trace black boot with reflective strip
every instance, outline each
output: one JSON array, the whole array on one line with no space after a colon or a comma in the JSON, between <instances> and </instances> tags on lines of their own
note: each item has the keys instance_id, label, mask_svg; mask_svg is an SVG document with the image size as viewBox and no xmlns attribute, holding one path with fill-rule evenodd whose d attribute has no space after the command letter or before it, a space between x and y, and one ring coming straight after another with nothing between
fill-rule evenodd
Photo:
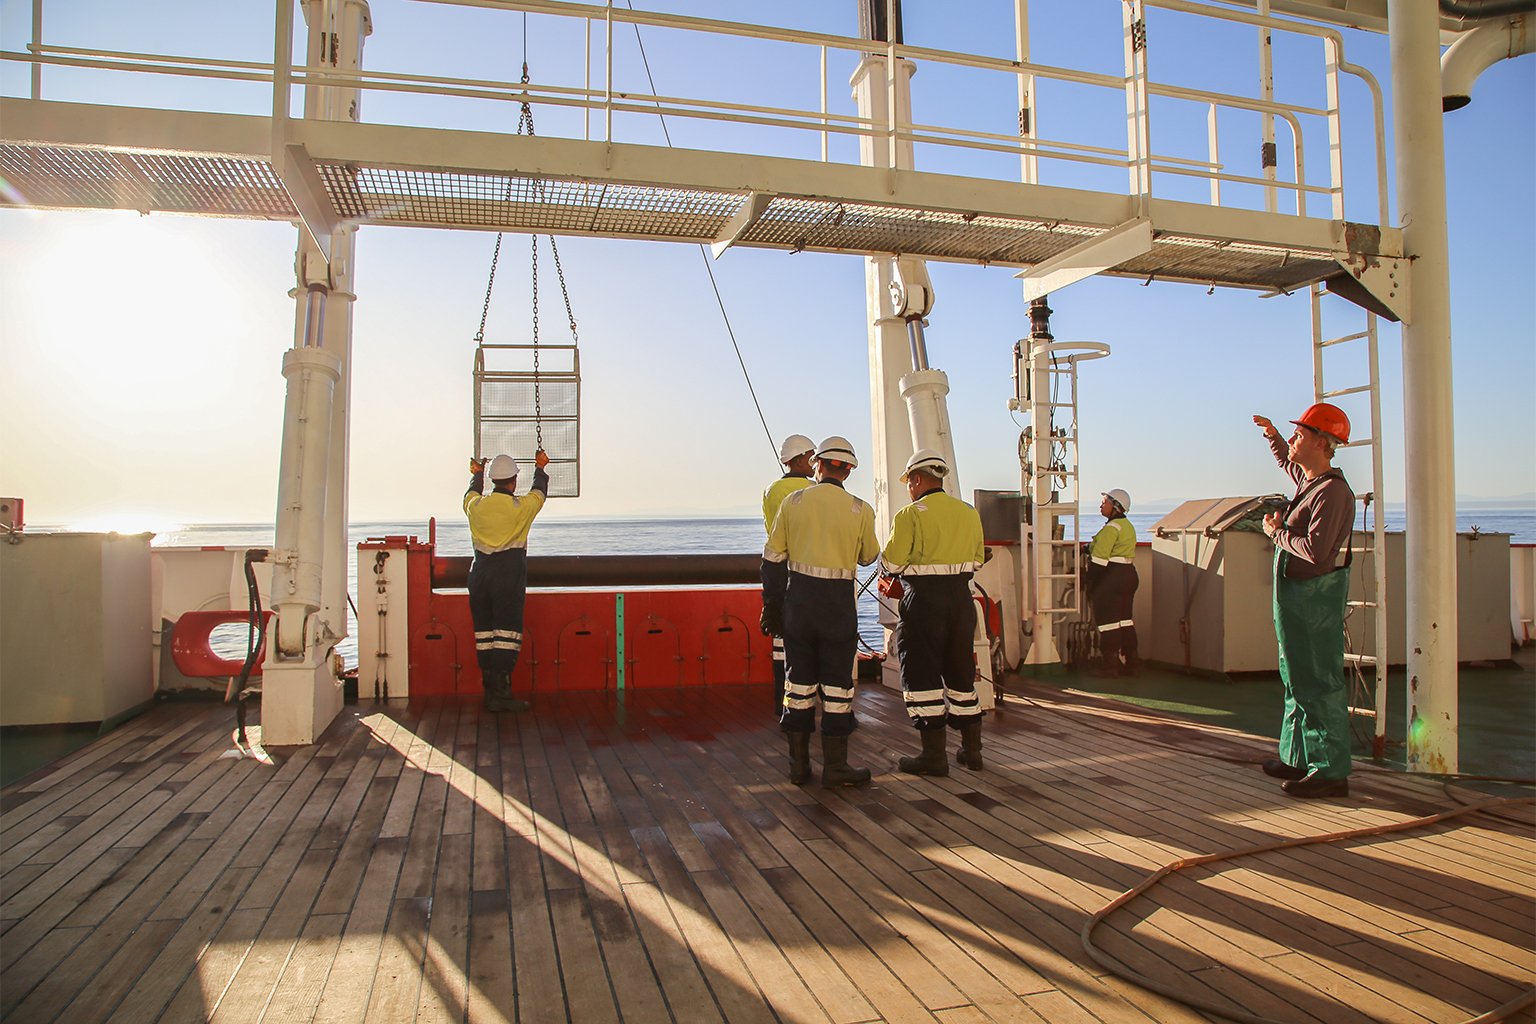
<instances>
[{"instance_id":1,"label":"black boot with reflective strip","mask_svg":"<svg viewBox=\"0 0 1536 1024\"><path fill-rule=\"evenodd\" d=\"M945 748L945 727L918 730L922 743L922 753L914 757L899 757L898 766L902 772L916 775L944 777L948 775L949 769Z\"/></svg>"},{"instance_id":2,"label":"black boot with reflective strip","mask_svg":"<svg viewBox=\"0 0 1536 1024\"><path fill-rule=\"evenodd\" d=\"M974 771L980 771L983 767L981 747L981 735L982 723L979 717L974 721L960 726L961 747L956 752L956 760L959 765Z\"/></svg>"},{"instance_id":3,"label":"black boot with reflective strip","mask_svg":"<svg viewBox=\"0 0 1536 1024\"><path fill-rule=\"evenodd\" d=\"M848 736L829 736L822 734L822 749L824 761L822 776L822 786L829 788L844 785L856 785L868 782L871 777L870 769L850 767L847 762Z\"/></svg>"},{"instance_id":4,"label":"black boot with reflective strip","mask_svg":"<svg viewBox=\"0 0 1536 1024\"><path fill-rule=\"evenodd\" d=\"M793 785L804 785L810 781L812 773L809 755L810 734L803 732L790 732L785 734L787 736L790 764L788 778Z\"/></svg>"}]
</instances>

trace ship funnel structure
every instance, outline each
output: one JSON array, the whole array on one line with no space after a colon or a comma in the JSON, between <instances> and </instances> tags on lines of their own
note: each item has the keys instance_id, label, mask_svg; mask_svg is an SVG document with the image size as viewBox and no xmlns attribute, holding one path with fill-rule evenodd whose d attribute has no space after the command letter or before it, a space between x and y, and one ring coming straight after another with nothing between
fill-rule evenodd
<instances>
[{"instance_id":1,"label":"ship funnel structure","mask_svg":"<svg viewBox=\"0 0 1536 1024\"><path fill-rule=\"evenodd\" d=\"M273 569L272 600L278 614L275 649L279 658L296 659L304 655L306 629L310 616L322 606L322 562L317 559L325 545L326 501L334 393L341 376L341 359L325 348L307 345L286 351L282 371L287 381L276 527L276 552Z\"/></svg>"}]
</instances>

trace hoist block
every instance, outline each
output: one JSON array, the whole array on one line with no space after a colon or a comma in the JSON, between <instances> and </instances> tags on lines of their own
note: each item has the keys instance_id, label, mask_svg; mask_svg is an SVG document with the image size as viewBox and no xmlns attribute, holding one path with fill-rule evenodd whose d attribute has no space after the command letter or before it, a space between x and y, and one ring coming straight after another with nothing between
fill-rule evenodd
<instances>
[{"instance_id":1,"label":"hoist block","mask_svg":"<svg viewBox=\"0 0 1536 1024\"><path fill-rule=\"evenodd\" d=\"M580 402L579 354L574 344L504 345L481 344L477 347L474 368L474 450L476 457L490 458L500 454L510 455L522 464L531 465L537 448L542 446L549 458L549 498L579 496ZM529 482L519 481L520 491Z\"/></svg>"}]
</instances>

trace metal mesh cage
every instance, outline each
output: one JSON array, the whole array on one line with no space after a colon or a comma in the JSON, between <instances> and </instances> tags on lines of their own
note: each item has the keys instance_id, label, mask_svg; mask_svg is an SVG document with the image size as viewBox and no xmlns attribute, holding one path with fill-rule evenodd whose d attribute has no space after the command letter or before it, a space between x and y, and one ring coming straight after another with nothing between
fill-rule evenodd
<instances>
[{"instance_id":1,"label":"metal mesh cage","mask_svg":"<svg viewBox=\"0 0 1536 1024\"><path fill-rule=\"evenodd\" d=\"M477 347L474 370L475 454L483 459L506 453L526 465L531 465L542 434L542 446L551 460L546 470L550 478L548 497L579 497L580 387L579 356L575 345L481 345Z\"/></svg>"}]
</instances>

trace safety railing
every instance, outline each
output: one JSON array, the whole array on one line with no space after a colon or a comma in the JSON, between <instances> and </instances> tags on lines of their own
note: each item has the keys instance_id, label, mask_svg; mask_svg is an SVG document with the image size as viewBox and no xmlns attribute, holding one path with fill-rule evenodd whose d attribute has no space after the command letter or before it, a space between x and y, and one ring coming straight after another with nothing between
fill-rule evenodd
<instances>
[{"instance_id":1,"label":"safety railing","mask_svg":"<svg viewBox=\"0 0 1536 1024\"><path fill-rule=\"evenodd\" d=\"M782 130L815 137L821 161L833 161L836 139L865 140L886 148L886 165L897 166L901 146L949 155L933 161L944 172L996 178L964 155L994 153L1017 158L1024 179L1035 180L1040 162L1061 166L1066 187L1082 187L1072 167L1123 169L1132 195L1146 199L1186 178L1208 182L1203 200L1213 206L1234 205L1231 186L1245 186L1270 194L1289 193L1295 214L1309 215L1308 197L1324 197L1328 219L1343 219L1345 207L1341 77L1352 76L1369 90L1379 224L1388 224L1383 105L1380 86L1368 70L1345 61L1342 33L1325 26L1188 0L1122 0L1125 73L1113 75L1046 64L815 32L561 0L421 0L426 3L524 14L579 29L586 55L580 85L534 80L525 82L379 69L347 70L290 63L295 25L292 0L277 0L274 63L85 48L49 43L42 38L42 1L34 0L34 33L26 52L0 51L0 59L31 64L31 95L43 97L43 68L128 72L271 84L273 113L280 119L293 109L296 89L332 87L387 94L531 104L581 111L581 137L593 139L593 116L600 117L599 141L625 142L614 119L643 116ZM1303 105L1155 81L1158 36L1174 29L1180 16L1315 39L1324 48L1321 79L1325 105ZM705 63L725 39L733 45L780 44L814 55L816 108L666 94L620 86L613 71L621 27L665 33L674 53ZM833 108L828 99L833 65L880 57L1003 77L1022 99L1019 134L901 119L902 105L888 101L883 120ZM1040 136L1040 81L1126 98L1118 117L1125 143ZM1289 129L1288 179L1238 170L1253 161L1251 144L1243 161L1233 161L1219 122L1223 115L1277 120ZM1188 131L1153 133L1153 101L1202 111L1206 130L1198 141ZM1328 160L1326 184L1308 182L1308 133L1323 134ZM797 86L788 61L762 77L764 89ZM922 83L913 81L913 107L925 106ZM1173 19L1146 29L1149 9Z\"/></svg>"}]
</instances>

